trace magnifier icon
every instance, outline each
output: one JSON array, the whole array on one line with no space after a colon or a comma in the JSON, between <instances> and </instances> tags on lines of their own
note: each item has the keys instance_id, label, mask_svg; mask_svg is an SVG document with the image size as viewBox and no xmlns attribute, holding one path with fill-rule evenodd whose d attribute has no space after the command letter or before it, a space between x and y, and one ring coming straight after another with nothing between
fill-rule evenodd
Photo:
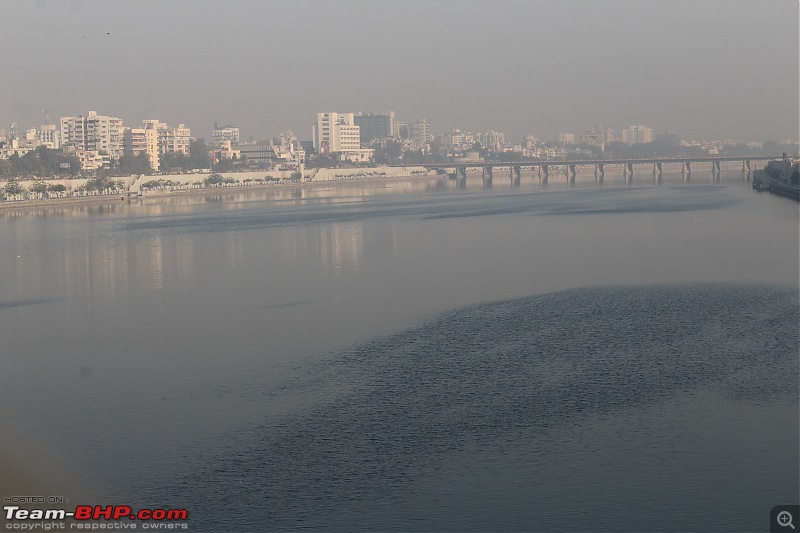
<instances>
[{"instance_id":1,"label":"magnifier icon","mask_svg":"<svg viewBox=\"0 0 800 533\"><path fill-rule=\"evenodd\" d=\"M777 516L777 522L780 526L785 527L789 527L793 530L795 530L795 527L792 522L792 514L788 511L781 511Z\"/></svg>"}]
</instances>

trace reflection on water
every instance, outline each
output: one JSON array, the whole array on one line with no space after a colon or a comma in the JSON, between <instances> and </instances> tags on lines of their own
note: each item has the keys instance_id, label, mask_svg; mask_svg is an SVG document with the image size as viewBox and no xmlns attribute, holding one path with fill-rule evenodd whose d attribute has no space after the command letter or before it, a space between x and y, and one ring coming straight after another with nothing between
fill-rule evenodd
<instances>
[{"instance_id":1,"label":"reflection on water","mask_svg":"<svg viewBox=\"0 0 800 533\"><path fill-rule=\"evenodd\" d=\"M468 173L465 181L453 179L444 176L395 180L332 182L322 182L300 185L242 188L221 192L217 190L181 192L160 196L147 196L129 201L122 201L116 198L87 203L43 204L16 209L0 209L0 219L20 219L48 217L77 217L119 214L144 211L153 216L169 213L181 206L196 206L200 204L225 204L226 209L238 210L242 202L266 201L296 205L320 203L341 203L356 202L374 196L415 193L478 191L486 188L487 180L477 171ZM525 169L517 183L502 171L491 180L491 188L502 191L523 189L556 190L628 186L719 184L743 183L750 180L750 172L736 171L735 165L723 166L723 173L713 173L698 169L689 174L640 172L631 177L623 176L621 168L607 167L606 174L601 181L585 168L579 170L573 183L556 171L545 184L540 176Z\"/></svg>"},{"instance_id":2,"label":"reflection on water","mask_svg":"<svg viewBox=\"0 0 800 533\"><path fill-rule=\"evenodd\" d=\"M664 174L660 185L651 176L635 175L631 184L608 170L602 185L581 172L573 185L552 176L546 187L532 175L523 175L519 186L500 178L486 191L480 175L468 175L464 188L448 178L359 183L351 182L173 196L130 202L44 206L19 210L0 209L0 333L5 370L0 375L0 402L25 428L2 437L23 450L33 434L43 447L50 442L54 477L67 476L57 465L71 464L105 495L154 504L166 496L158 488L237 455L248 456L236 435L257 435L263 427L308 427L307 412L329 413L332 399L349 392L362 399L372 397L360 386L375 370L367 356L344 376L315 374L316 369L361 344L419 326L421 322L458 307L582 287L699 283L768 284L798 289L798 204L751 190L738 172L725 172L717 183L695 171L687 184L680 174ZM431 467L467 468L458 454L448 458L433 454ZM585 323L594 328L613 318L613 309L602 308ZM710 335L719 340L714 307L702 321ZM524 312L513 319L534 331L543 322ZM553 361L546 373L555 380L565 369ZM435 493L444 478L419 479ZM643 310L638 320L658 322L664 317ZM757 306L751 304L742 320L760 316ZM396 388L383 394L408 395L409 389ZM358 419L353 428L375 429ZM492 314L482 316L484 326L493 324ZM462 312L451 319L472 323ZM379 342L363 353L381 352ZM179 506L186 502L171 499L164 504ZM554 329L559 320L543 316ZM497 440L520 437L498 433Z\"/></svg>"}]
</instances>

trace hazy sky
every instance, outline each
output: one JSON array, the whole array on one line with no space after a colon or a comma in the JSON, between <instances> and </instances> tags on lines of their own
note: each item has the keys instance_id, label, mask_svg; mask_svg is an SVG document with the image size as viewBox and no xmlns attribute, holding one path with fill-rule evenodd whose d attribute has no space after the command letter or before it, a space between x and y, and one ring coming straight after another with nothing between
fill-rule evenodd
<instances>
[{"instance_id":1,"label":"hazy sky","mask_svg":"<svg viewBox=\"0 0 800 533\"><path fill-rule=\"evenodd\" d=\"M23 128L41 125L45 108L55 123L60 116L82 114L91 109L121 117L129 125L148 118L187 123L195 136L209 136L214 122L239 125L243 137L267 138L289 128L308 140L317 111L395 110L399 121L426 117L436 132L455 127L474 131L501 130L514 142L527 132L549 139L561 131L578 131L596 124L617 129L635 123L676 132L683 138L760 140L798 138L800 86L800 16L797 0L763 0L445 1L260 1L162 0L136 1L41 0L3 3L0 21L3 49L0 59L0 128L15 120Z\"/></svg>"}]
</instances>

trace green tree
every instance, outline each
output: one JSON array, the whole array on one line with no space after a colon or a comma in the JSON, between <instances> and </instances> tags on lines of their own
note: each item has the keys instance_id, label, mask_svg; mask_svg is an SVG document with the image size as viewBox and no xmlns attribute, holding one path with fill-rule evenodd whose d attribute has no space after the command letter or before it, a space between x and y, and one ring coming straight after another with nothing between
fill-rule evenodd
<instances>
[{"instance_id":1,"label":"green tree","mask_svg":"<svg viewBox=\"0 0 800 533\"><path fill-rule=\"evenodd\" d=\"M223 183L225 179L219 172L214 172L207 177L204 181L206 185L214 185Z\"/></svg>"},{"instance_id":2,"label":"green tree","mask_svg":"<svg viewBox=\"0 0 800 533\"><path fill-rule=\"evenodd\" d=\"M116 175L148 174L152 173L152 169L150 165L150 157L145 153L143 152L136 155L125 154L116 161L115 165Z\"/></svg>"},{"instance_id":3,"label":"green tree","mask_svg":"<svg viewBox=\"0 0 800 533\"><path fill-rule=\"evenodd\" d=\"M376 164L397 164L403 161L403 157L402 144L398 141L389 139L384 143L377 144L373 146L374 150L374 159Z\"/></svg>"},{"instance_id":4,"label":"green tree","mask_svg":"<svg viewBox=\"0 0 800 533\"><path fill-rule=\"evenodd\" d=\"M98 177L87 180L86 185L86 190L96 190L101 192L110 189L114 189L116 184L111 178L104 176L98 176Z\"/></svg>"},{"instance_id":5,"label":"green tree","mask_svg":"<svg viewBox=\"0 0 800 533\"><path fill-rule=\"evenodd\" d=\"M224 158L212 166L212 169L216 172L230 172L234 170L235 166L235 160L231 159Z\"/></svg>"},{"instance_id":6,"label":"green tree","mask_svg":"<svg viewBox=\"0 0 800 533\"><path fill-rule=\"evenodd\" d=\"M30 187L29 187L32 192L40 193L44 193L48 190L48 186L45 182L41 180L36 180L38 181L33 182Z\"/></svg>"},{"instance_id":7,"label":"green tree","mask_svg":"<svg viewBox=\"0 0 800 533\"><path fill-rule=\"evenodd\" d=\"M188 169L207 169L211 168L211 163L209 155L209 149L204 140L198 138L198 140L190 142L190 152L188 160Z\"/></svg>"},{"instance_id":8,"label":"green tree","mask_svg":"<svg viewBox=\"0 0 800 533\"><path fill-rule=\"evenodd\" d=\"M24 188L20 185L18 181L14 179L10 179L6 184L4 188L6 195L16 195L20 194L24 192Z\"/></svg>"},{"instance_id":9,"label":"green tree","mask_svg":"<svg viewBox=\"0 0 800 533\"><path fill-rule=\"evenodd\" d=\"M339 162L335 157L330 154L315 154L309 158L307 166L310 168L336 168Z\"/></svg>"},{"instance_id":10,"label":"green tree","mask_svg":"<svg viewBox=\"0 0 800 533\"><path fill-rule=\"evenodd\" d=\"M190 158L182 154L176 153L164 154L160 156L160 169L163 171L168 173L178 171L187 171L191 169L191 163Z\"/></svg>"}]
</instances>

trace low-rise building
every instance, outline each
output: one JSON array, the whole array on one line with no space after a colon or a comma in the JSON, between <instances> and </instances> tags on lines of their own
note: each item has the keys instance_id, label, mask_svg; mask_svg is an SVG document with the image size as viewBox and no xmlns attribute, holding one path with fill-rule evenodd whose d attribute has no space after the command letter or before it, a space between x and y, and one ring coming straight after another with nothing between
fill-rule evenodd
<instances>
[{"instance_id":1,"label":"low-rise building","mask_svg":"<svg viewBox=\"0 0 800 533\"><path fill-rule=\"evenodd\" d=\"M558 137L558 141L563 144L575 144L575 137L574 133L566 132L559 132Z\"/></svg>"},{"instance_id":2,"label":"low-rise building","mask_svg":"<svg viewBox=\"0 0 800 533\"><path fill-rule=\"evenodd\" d=\"M80 163L82 171L95 171L104 168L108 168L110 165L110 155L94 150L88 150L71 146L64 148L65 154L77 157Z\"/></svg>"},{"instance_id":3,"label":"low-rise building","mask_svg":"<svg viewBox=\"0 0 800 533\"><path fill-rule=\"evenodd\" d=\"M238 145L240 142L239 128L232 125L227 125L219 128L216 124L212 133L212 146L219 148L223 148L223 143L227 141L232 145Z\"/></svg>"}]
</instances>

